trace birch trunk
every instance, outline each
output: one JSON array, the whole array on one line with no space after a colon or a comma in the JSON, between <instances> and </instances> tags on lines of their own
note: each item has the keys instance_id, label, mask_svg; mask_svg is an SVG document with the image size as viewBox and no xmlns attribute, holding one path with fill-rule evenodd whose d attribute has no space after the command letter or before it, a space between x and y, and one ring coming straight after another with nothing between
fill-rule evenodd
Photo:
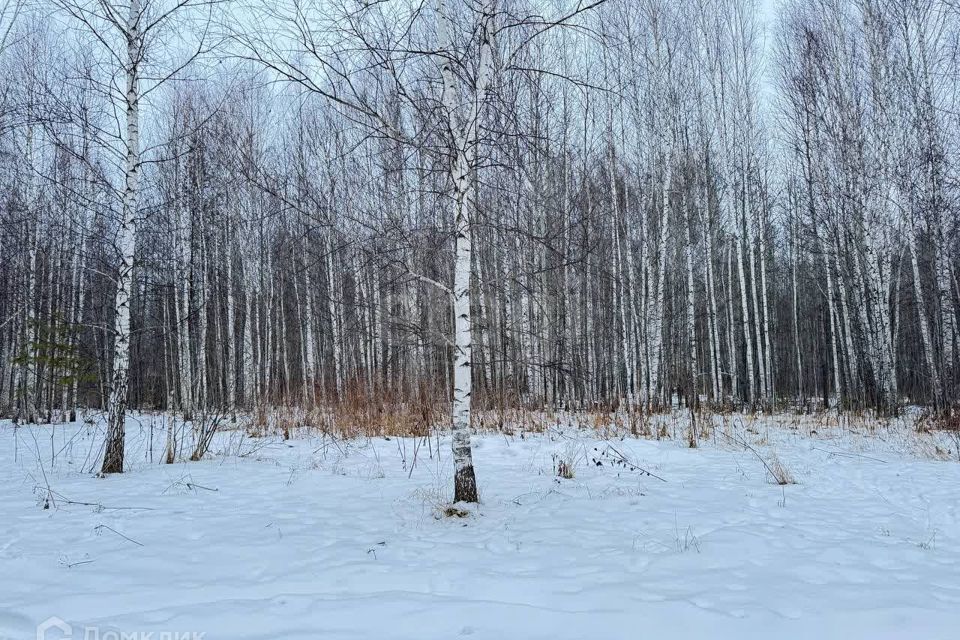
<instances>
[{"instance_id":1,"label":"birch trunk","mask_svg":"<svg viewBox=\"0 0 960 640\"><path fill-rule=\"evenodd\" d=\"M185 421L192 419L193 403L193 379L191 327L191 297L190 272L192 268L192 252L188 228L189 222L182 207L178 206L176 218L176 236L177 254L174 259L175 266L174 301L174 323L176 327L177 337L179 398L179 408Z\"/></svg>"},{"instance_id":2,"label":"birch trunk","mask_svg":"<svg viewBox=\"0 0 960 640\"><path fill-rule=\"evenodd\" d=\"M688 339L688 362L690 381L690 388L688 394L688 403L695 408L698 404L699 395L698 386L698 368L695 305L694 252L691 229L692 224L690 210L686 209L685 226L686 244L685 251L687 279L686 314L686 320Z\"/></svg>"},{"instance_id":3,"label":"birch trunk","mask_svg":"<svg viewBox=\"0 0 960 640\"><path fill-rule=\"evenodd\" d=\"M773 361L773 354L771 342L771 316L769 306L767 267L766 254L767 256L766 231L763 224L762 211L762 205L757 209L758 221L759 257L761 306L762 310L764 347L766 400L769 408L775 397Z\"/></svg>"},{"instance_id":4,"label":"birch trunk","mask_svg":"<svg viewBox=\"0 0 960 640\"><path fill-rule=\"evenodd\" d=\"M831 348L833 359L833 369L834 391L837 402L842 404L841 367L838 344L839 340L839 325L837 318L832 270L828 256L826 243L821 243L824 268L826 276L826 295L828 306L830 337Z\"/></svg>"},{"instance_id":5,"label":"birch trunk","mask_svg":"<svg viewBox=\"0 0 960 640\"><path fill-rule=\"evenodd\" d=\"M39 247L39 208L35 190L35 180L33 174L37 164L35 152L34 127L31 123L27 130L26 151L30 174L27 178L26 193L27 206L32 210L33 223L27 222L28 236L27 240L28 248L27 295L25 301L25 322L24 326L27 358L24 367L23 403L18 415L29 424L38 422L37 407L37 365L38 321L36 316L37 296L37 255Z\"/></svg>"},{"instance_id":6,"label":"birch trunk","mask_svg":"<svg viewBox=\"0 0 960 640\"><path fill-rule=\"evenodd\" d=\"M127 58L125 62L126 89L125 182L122 207L122 218L117 240L121 260L119 270L114 308L115 312L112 381L108 406L107 438L103 463L101 470L103 474L123 472L124 459L125 416L128 398L128 374L130 351L130 303L136 239L136 213L139 191L140 157L139 130L139 66L141 61L142 43L140 35L141 9L140 0L131 0L125 30Z\"/></svg>"},{"instance_id":7,"label":"birch trunk","mask_svg":"<svg viewBox=\"0 0 960 640\"><path fill-rule=\"evenodd\" d=\"M334 276L333 247L333 231L332 226L328 233L327 240L326 263L327 279L328 313L330 317L331 327L332 357L332 374L334 385L335 396L338 400L343 398L343 363L341 326L339 308L336 299L336 288Z\"/></svg>"},{"instance_id":8,"label":"birch trunk","mask_svg":"<svg viewBox=\"0 0 960 640\"><path fill-rule=\"evenodd\" d=\"M315 339L314 335L312 294L313 288L308 265L304 271L305 284L304 295L306 311L304 322L305 360L305 400L309 406L316 403L316 370Z\"/></svg>"},{"instance_id":9,"label":"birch trunk","mask_svg":"<svg viewBox=\"0 0 960 640\"><path fill-rule=\"evenodd\" d=\"M455 502L478 502L478 495L470 441L472 381L471 296L472 288L472 234L473 184L477 153L479 120L494 69L490 27L495 14L495 2L484 2L479 25L479 59L474 91L466 118L462 121L457 115L460 107L460 92L450 57L453 53L452 23L444 0L438 0L438 31L445 54L439 59L443 86L442 102L453 144L450 178L453 186L455 249L453 300L455 335L454 345L453 442Z\"/></svg>"},{"instance_id":10,"label":"birch trunk","mask_svg":"<svg viewBox=\"0 0 960 640\"><path fill-rule=\"evenodd\" d=\"M756 362L759 375L758 386L751 389L751 395L759 389L761 404L766 405L768 398L766 360L763 340L761 333L761 325L762 321L758 287L759 283L756 254L756 216L751 214L748 218L748 210L752 208L750 202L751 194L747 188L744 195L744 225L747 230L747 242L746 251L748 259L750 274L750 295L753 311L753 325L751 333L756 338ZM753 372L751 368L751 376Z\"/></svg>"},{"instance_id":11,"label":"birch trunk","mask_svg":"<svg viewBox=\"0 0 960 640\"><path fill-rule=\"evenodd\" d=\"M755 402L755 392L756 388L754 366L752 338L748 297L748 289L744 265L746 248L745 229L746 223L745 212L737 238L737 266L740 288L741 310L742 316L741 321L744 340L746 359L746 370L747 390L746 399L748 406L752 409ZM747 206L743 202L742 207Z\"/></svg>"},{"instance_id":12,"label":"birch trunk","mask_svg":"<svg viewBox=\"0 0 960 640\"><path fill-rule=\"evenodd\" d=\"M721 356L721 349L719 337L719 319L716 290L716 278L714 266L714 237L710 201L709 184L705 179L704 186L704 231L705 241L704 245L708 302L708 329L712 390L712 400L719 403L723 396Z\"/></svg>"},{"instance_id":13,"label":"birch trunk","mask_svg":"<svg viewBox=\"0 0 960 640\"><path fill-rule=\"evenodd\" d=\"M208 252L206 236L205 216L200 212L200 224L195 226L199 235L200 256L197 271L199 275L199 285L196 292L197 303L196 308L198 322L196 375L194 381L196 385L193 398L198 408L203 411L209 408L207 355L208 335L209 292L207 258ZM201 185L197 185L198 191Z\"/></svg>"},{"instance_id":14,"label":"birch trunk","mask_svg":"<svg viewBox=\"0 0 960 640\"><path fill-rule=\"evenodd\" d=\"M946 377L953 366L955 354L954 343L957 326L954 306L951 299L951 275L946 243L943 237L943 224L937 232L938 238L936 256L936 279L939 315L938 321L942 346L941 350L942 370Z\"/></svg>"},{"instance_id":15,"label":"birch trunk","mask_svg":"<svg viewBox=\"0 0 960 640\"><path fill-rule=\"evenodd\" d=\"M933 348L932 333L926 311L925 296L923 291L919 261L917 235L919 233L914 224L909 236L913 282L920 331L924 355L930 381L933 404L935 410L943 410L942 391L941 382L934 355Z\"/></svg>"},{"instance_id":16,"label":"birch trunk","mask_svg":"<svg viewBox=\"0 0 960 640\"><path fill-rule=\"evenodd\" d=\"M666 174L661 188L660 219L658 242L658 261L655 298L653 306L653 334L649 351L650 364L651 392L654 397L653 404L659 406L664 397L663 383L661 373L661 368L663 364L663 345L666 326L664 315L664 308L666 277L667 246L670 203L670 193L672 186L672 158L670 153L666 154L665 167Z\"/></svg>"},{"instance_id":17,"label":"birch trunk","mask_svg":"<svg viewBox=\"0 0 960 640\"><path fill-rule=\"evenodd\" d=\"M229 228L225 230L227 234L226 253L224 259L226 263L225 277L226 301L226 350L224 366L226 370L225 380L226 386L226 407L235 422L236 416L236 333L235 329L236 317L236 303L234 285L233 265L235 254L231 229Z\"/></svg>"},{"instance_id":18,"label":"birch trunk","mask_svg":"<svg viewBox=\"0 0 960 640\"><path fill-rule=\"evenodd\" d=\"M34 222L31 228L28 253L27 294L25 302L25 314L26 318L24 326L27 358L24 367L23 403L19 415L26 423L34 423L38 422L37 405L37 365L38 321L36 316L37 286L37 257L39 237L38 222Z\"/></svg>"},{"instance_id":19,"label":"birch trunk","mask_svg":"<svg viewBox=\"0 0 960 640\"><path fill-rule=\"evenodd\" d=\"M846 360L849 372L848 385L848 394L858 405L861 401L861 384L859 358L855 348L852 332L852 327L846 283L840 259L840 251L839 240L837 240L834 260L837 272L837 285L840 298Z\"/></svg>"},{"instance_id":20,"label":"birch trunk","mask_svg":"<svg viewBox=\"0 0 960 640\"><path fill-rule=\"evenodd\" d=\"M741 398L740 391L739 368L739 354L737 350L735 336L735 317L734 308L736 303L733 290L734 270L734 245L737 241L734 236L728 245L727 250L727 301L726 305L727 311L727 347L730 370L731 388L731 394L735 402L739 402Z\"/></svg>"}]
</instances>

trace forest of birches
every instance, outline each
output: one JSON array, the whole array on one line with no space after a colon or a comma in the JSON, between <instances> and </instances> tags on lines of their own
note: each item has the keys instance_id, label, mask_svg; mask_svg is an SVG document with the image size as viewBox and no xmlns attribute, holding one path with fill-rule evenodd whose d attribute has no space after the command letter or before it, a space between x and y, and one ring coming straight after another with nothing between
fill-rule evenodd
<instances>
[{"instance_id":1,"label":"forest of birches","mask_svg":"<svg viewBox=\"0 0 960 640\"><path fill-rule=\"evenodd\" d=\"M709 409L899 411L910 404L948 415L960 399L960 6L947 0L791 0L768 7L753 0L429 0L234 2L223 0L9 0L3 5L0 112L0 416L27 423L70 419L78 408L109 411L114 432L128 410L251 412L265 406L331 407L343 402L443 404L468 425L471 408L657 410L678 404Z\"/></svg>"}]
</instances>

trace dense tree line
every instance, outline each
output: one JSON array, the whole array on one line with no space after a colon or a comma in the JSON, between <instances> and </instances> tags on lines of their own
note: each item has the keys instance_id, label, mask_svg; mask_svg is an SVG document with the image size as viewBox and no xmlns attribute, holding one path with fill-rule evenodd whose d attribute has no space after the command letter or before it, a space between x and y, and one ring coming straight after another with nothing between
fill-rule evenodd
<instances>
[{"instance_id":1,"label":"dense tree line","mask_svg":"<svg viewBox=\"0 0 960 640\"><path fill-rule=\"evenodd\" d=\"M276 404L326 405L351 396L453 403L468 426L471 406L657 408L672 402L767 409L783 404L894 411L909 402L946 410L960 398L960 215L958 211L958 8L945 0L797 0L786 3L766 26L748 0L610 0L594 3L473 0L438 2L266 2L236 15L228 2L52 1L17 11L0 57L5 80L0 120L0 413L31 421L55 419L79 406L115 408L129 385L129 406L191 412L206 408L241 410Z\"/></svg>"}]
</instances>

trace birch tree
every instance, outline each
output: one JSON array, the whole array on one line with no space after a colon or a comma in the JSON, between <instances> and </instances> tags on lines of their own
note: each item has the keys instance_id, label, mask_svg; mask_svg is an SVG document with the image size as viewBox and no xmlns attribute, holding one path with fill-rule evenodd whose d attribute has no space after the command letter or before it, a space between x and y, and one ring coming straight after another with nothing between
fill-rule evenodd
<instances>
[{"instance_id":1,"label":"birch tree","mask_svg":"<svg viewBox=\"0 0 960 640\"><path fill-rule=\"evenodd\" d=\"M109 137L103 142L112 148L118 161L118 226L114 244L118 259L113 315L111 383L108 404L107 432L102 474L123 472L125 419L129 394L130 334L130 311L132 295L143 160L141 137L141 109L145 97L182 69L199 54L199 50L175 58L165 67L148 57L148 53L160 55L157 39L183 11L198 5L211 6L210 0L184 0L174 3L165 3L153 0L97 1L54 0L55 6L69 16L86 37L99 44L102 52L102 78L99 85L109 91L116 109L120 126L113 132L103 132Z\"/></svg>"}]
</instances>

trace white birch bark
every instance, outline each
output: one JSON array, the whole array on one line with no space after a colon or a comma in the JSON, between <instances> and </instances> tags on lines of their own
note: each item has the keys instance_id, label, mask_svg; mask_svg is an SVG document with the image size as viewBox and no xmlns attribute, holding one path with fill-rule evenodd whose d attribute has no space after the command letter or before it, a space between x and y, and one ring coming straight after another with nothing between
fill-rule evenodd
<instances>
[{"instance_id":1,"label":"white birch bark","mask_svg":"<svg viewBox=\"0 0 960 640\"><path fill-rule=\"evenodd\" d=\"M944 221L936 234L939 238L936 249L936 280L939 315L938 321L942 346L941 353L943 371L947 372L953 367L955 356L954 344L957 325L954 306L952 302L950 265L947 250L943 229L946 223Z\"/></svg>"},{"instance_id":2,"label":"white birch bark","mask_svg":"<svg viewBox=\"0 0 960 640\"><path fill-rule=\"evenodd\" d=\"M797 223L795 217L792 213L790 218L791 226L791 284L793 337L794 341L797 382L796 396L798 403L803 402L805 398L803 381L804 377L803 363L799 325L799 308L798 275L800 258L798 249L799 245Z\"/></svg>"},{"instance_id":3,"label":"white birch bark","mask_svg":"<svg viewBox=\"0 0 960 640\"><path fill-rule=\"evenodd\" d=\"M917 237L919 232L911 217L911 229L909 235L909 247L910 251L914 293L924 356L928 371L934 408L942 411L943 407L941 381L934 354L933 347L932 333L929 322L921 278Z\"/></svg>"},{"instance_id":4,"label":"white birch bark","mask_svg":"<svg viewBox=\"0 0 960 640\"><path fill-rule=\"evenodd\" d=\"M25 197L34 219L27 222L28 236L26 240L28 246L26 298L24 302L25 322L24 326L25 338L25 349L27 357L24 368L23 402L18 414L26 423L34 423L38 422L37 391L37 360L38 320L36 315L37 299L37 257L39 241L40 211L38 205L34 172L38 170L35 149L35 128L32 123L27 127L26 138L26 159L29 165ZM31 106L29 117L33 118Z\"/></svg>"},{"instance_id":5,"label":"white birch bark","mask_svg":"<svg viewBox=\"0 0 960 640\"><path fill-rule=\"evenodd\" d=\"M763 327L765 374L766 401L769 409L775 397L773 362L773 354L771 340L771 316L769 307L767 254L766 231L763 221L763 205L761 204L757 209L759 248L760 290Z\"/></svg>"},{"instance_id":6,"label":"white birch bark","mask_svg":"<svg viewBox=\"0 0 960 640\"><path fill-rule=\"evenodd\" d=\"M333 228L331 227L327 234L326 263L328 310L331 323L332 361L334 388L338 400L343 398L344 387L342 341L342 330L334 272L333 252L334 248L333 237Z\"/></svg>"},{"instance_id":7,"label":"white birch bark","mask_svg":"<svg viewBox=\"0 0 960 640\"><path fill-rule=\"evenodd\" d=\"M734 270L734 245L738 243L736 237L731 237L727 249L727 301L726 305L727 311L727 350L730 369L731 389L731 394L735 402L739 402L741 398L740 393L739 368L739 355L736 343L735 332L734 308L736 303L733 290Z\"/></svg>"},{"instance_id":8,"label":"white birch bark","mask_svg":"<svg viewBox=\"0 0 960 640\"><path fill-rule=\"evenodd\" d=\"M125 155L125 183L122 206L122 216L117 238L120 262L114 308L115 312L112 379L108 409L107 439L101 473L119 473L123 471L124 457L125 416L128 398L128 373L130 350L130 300L132 291L140 169L139 112L140 100L139 87L142 56L141 21L141 0L130 0L124 35L127 43L125 65L126 98Z\"/></svg>"},{"instance_id":9,"label":"white birch bark","mask_svg":"<svg viewBox=\"0 0 960 640\"><path fill-rule=\"evenodd\" d=\"M177 220L176 243L179 253L175 260L174 322L177 333L178 375L179 389L179 407L185 421L192 419L193 405L193 369L191 349L192 345L191 335L190 272L192 265L192 255L189 230L189 222L182 207L177 206Z\"/></svg>"},{"instance_id":10,"label":"white birch bark","mask_svg":"<svg viewBox=\"0 0 960 640\"><path fill-rule=\"evenodd\" d=\"M236 393L237 389L236 376L236 304L233 263L235 258L234 244L232 230L229 228L224 231L227 235L226 254L223 259L226 263L225 271L226 321L226 350L224 367L226 371L225 379L226 387L226 407L234 421L237 402Z\"/></svg>"},{"instance_id":11,"label":"white birch bark","mask_svg":"<svg viewBox=\"0 0 960 640\"><path fill-rule=\"evenodd\" d=\"M23 403L20 413L21 418L27 423L34 423L38 422L37 391L37 362L38 320L36 316L37 292L37 257L39 237L39 220L29 225L30 233L28 255L27 294L24 306L26 319L24 326L27 358L24 367ZM28 195L29 201L33 200ZM28 193L33 191L29 188Z\"/></svg>"},{"instance_id":12,"label":"white birch bark","mask_svg":"<svg viewBox=\"0 0 960 640\"><path fill-rule=\"evenodd\" d=\"M759 389L761 402L765 405L768 399L766 360L761 330L762 318L759 297L759 279L755 247L756 243L756 215L747 215L753 211L751 189L747 187L744 194L744 213L747 241L746 251L748 259L750 274L750 296L753 310L751 335L755 335L756 359L759 383L756 387L751 389L751 395Z\"/></svg>"},{"instance_id":13,"label":"white birch bark","mask_svg":"<svg viewBox=\"0 0 960 640\"><path fill-rule=\"evenodd\" d=\"M523 397L527 404L534 401L534 395L536 391L536 376L534 362L533 332L531 322L531 308L529 291L531 286L528 274L530 266L522 262L521 256L525 255L518 235L515 239L515 250L521 277L517 285L519 296L519 308L518 317L520 322L519 341L522 351L522 358L524 369L523 379L525 384L523 391Z\"/></svg>"},{"instance_id":14,"label":"white birch bark","mask_svg":"<svg viewBox=\"0 0 960 640\"><path fill-rule=\"evenodd\" d=\"M864 351L872 377L874 388L881 394L881 403L885 403L882 397L885 393L883 385L883 374L876 342L875 320L871 317L868 311L869 287L864 273L866 261L863 255L859 255L853 251L848 233L843 233L843 246L845 254L851 255L854 265L853 269L854 279L853 303L856 310L858 322L862 331ZM864 242L863 254L868 252ZM867 375L864 370L863 377L867 380Z\"/></svg>"},{"instance_id":15,"label":"white birch bark","mask_svg":"<svg viewBox=\"0 0 960 640\"><path fill-rule=\"evenodd\" d=\"M664 401L664 391L661 370L663 362L663 345L666 328L664 311L668 230L670 207L670 195L673 180L672 153L666 153L664 159L664 175L660 198L660 220L658 232L658 262L655 287L656 291L652 307L652 332L649 351L650 384L653 404L658 405Z\"/></svg>"},{"instance_id":16,"label":"white birch bark","mask_svg":"<svg viewBox=\"0 0 960 640\"><path fill-rule=\"evenodd\" d=\"M205 216L201 210L199 214L198 234L200 239L199 244L200 254L197 269L199 284L196 291L197 304L196 309L197 325L197 357L194 394L193 398L199 409L204 410L209 409L207 352L208 338L209 291L208 264L208 250L206 236ZM198 183L195 187L198 191L203 187Z\"/></svg>"},{"instance_id":17,"label":"white birch bark","mask_svg":"<svg viewBox=\"0 0 960 640\"><path fill-rule=\"evenodd\" d=\"M736 238L737 250L737 269L739 282L741 309L742 316L741 321L746 359L746 371L747 389L746 400L748 405L752 408L755 402L756 385L755 380L754 357L749 307L749 297L745 271L746 235L745 212ZM741 209L747 205L742 202Z\"/></svg>"},{"instance_id":18,"label":"white birch bark","mask_svg":"<svg viewBox=\"0 0 960 640\"><path fill-rule=\"evenodd\" d=\"M689 207L685 207L685 228L686 243L685 250L687 285L686 308L686 327L688 338L688 362L690 381L690 385L688 402L692 408L699 405L699 371L697 353L695 302L694 251L691 229L692 223Z\"/></svg>"},{"instance_id":19,"label":"white birch bark","mask_svg":"<svg viewBox=\"0 0 960 640\"><path fill-rule=\"evenodd\" d=\"M312 293L313 289L309 266L304 271L305 286L304 291L305 315L303 323L305 348L304 352L305 382L305 400L308 405L313 405L316 401L316 373L317 367L315 351L314 314L312 299Z\"/></svg>"},{"instance_id":20,"label":"white birch bark","mask_svg":"<svg viewBox=\"0 0 960 640\"><path fill-rule=\"evenodd\" d=\"M626 212L623 212L623 253L625 257L625 274L627 297L625 301L627 308L624 345L626 352L626 364L628 375L627 381L628 387L628 410L632 410L635 404L637 385L637 350L639 319L638 314L634 276L635 263L631 227L626 218ZM626 199L629 208L629 189Z\"/></svg>"},{"instance_id":21,"label":"white birch bark","mask_svg":"<svg viewBox=\"0 0 960 640\"><path fill-rule=\"evenodd\" d=\"M855 399L857 403L861 402L861 395L860 391L861 385L859 359L855 347L853 339L846 280L840 259L840 251L839 240L837 240L834 258L837 274L837 285L839 293L846 359L849 372L848 383L848 394Z\"/></svg>"},{"instance_id":22,"label":"white birch bark","mask_svg":"<svg viewBox=\"0 0 960 640\"><path fill-rule=\"evenodd\" d=\"M823 262L826 278L826 296L828 304L831 349L833 358L833 371L834 391L836 402L842 404L843 398L841 380L842 372L839 353L839 323L837 319L833 278L826 242L821 242L821 247Z\"/></svg>"},{"instance_id":23,"label":"white birch bark","mask_svg":"<svg viewBox=\"0 0 960 640\"><path fill-rule=\"evenodd\" d=\"M720 402L723 396L721 356L721 350L719 336L719 319L716 290L716 278L714 266L714 237L710 201L709 177L704 179L704 193L702 223L705 241L704 248L705 273L708 299L708 330L712 400L714 402ZM709 176L709 164L707 170Z\"/></svg>"},{"instance_id":24,"label":"white birch bark","mask_svg":"<svg viewBox=\"0 0 960 640\"><path fill-rule=\"evenodd\" d=\"M453 147L450 174L453 186L455 249L453 304L455 331L454 349L453 440L455 502L478 502L478 496L470 442L472 383L471 288L472 216L478 135L478 126L488 87L494 74L491 25L495 12L495 1L484 2L479 22L479 57L474 92L469 103L466 118L459 117L461 98L459 88L450 57L454 52L452 36L452 21L444 0L437 0L438 31L442 50L439 61L443 85L442 102Z\"/></svg>"}]
</instances>

